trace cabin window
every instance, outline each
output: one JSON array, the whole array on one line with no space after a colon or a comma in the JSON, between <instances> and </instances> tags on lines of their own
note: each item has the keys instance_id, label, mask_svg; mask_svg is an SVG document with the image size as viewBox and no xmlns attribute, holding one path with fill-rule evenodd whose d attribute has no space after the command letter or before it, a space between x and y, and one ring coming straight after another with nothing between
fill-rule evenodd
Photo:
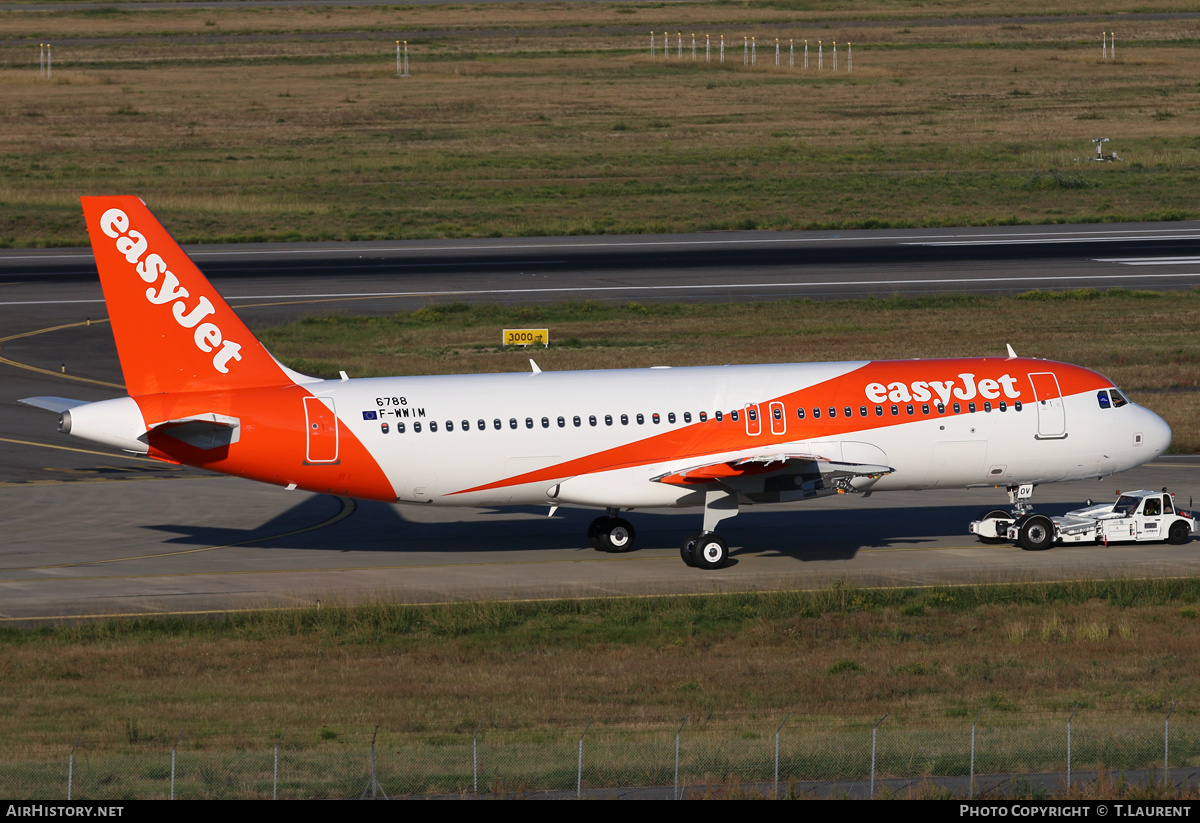
<instances>
[{"instance_id":1,"label":"cabin window","mask_svg":"<svg viewBox=\"0 0 1200 823\"><path fill-rule=\"evenodd\" d=\"M739 420L739 412L736 410L732 410L730 414L731 420L735 422Z\"/></svg>"},{"instance_id":2,"label":"cabin window","mask_svg":"<svg viewBox=\"0 0 1200 823\"><path fill-rule=\"evenodd\" d=\"M534 422L532 418L526 418L525 423L527 429L532 429L534 426Z\"/></svg>"},{"instance_id":3,"label":"cabin window","mask_svg":"<svg viewBox=\"0 0 1200 823\"><path fill-rule=\"evenodd\" d=\"M604 417L606 426L611 426L613 423L613 419L611 414L608 414Z\"/></svg>"},{"instance_id":4,"label":"cabin window","mask_svg":"<svg viewBox=\"0 0 1200 823\"><path fill-rule=\"evenodd\" d=\"M797 413L798 419L805 419L805 409L801 407L797 407Z\"/></svg>"},{"instance_id":5,"label":"cabin window","mask_svg":"<svg viewBox=\"0 0 1200 823\"><path fill-rule=\"evenodd\" d=\"M983 408L984 412L990 412L992 409L991 402L989 401L985 401Z\"/></svg>"},{"instance_id":6,"label":"cabin window","mask_svg":"<svg viewBox=\"0 0 1200 823\"><path fill-rule=\"evenodd\" d=\"M657 425L662 421L658 413L653 413L651 418L653 423Z\"/></svg>"},{"instance_id":7,"label":"cabin window","mask_svg":"<svg viewBox=\"0 0 1200 823\"><path fill-rule=\"evenodd\" d=\"M929 410L930 408L928 404L923 404L921 408L922 410L922 414L927 415L929 414Z\"/></svg>"},{"instance_id":8,"label":"cabin window","mask_svg":"<svg viewBox=\"0 0 1200 823\"><path fill-rule=\"evenodd\" d=\"M1004 412L1007 410L1007 403L1004 401L1000 401L999 406L999 411Z\"/></svg>"},{"instance_id":9,"label":"cabin window","mask_svg":"<svg viewBox=\"0 0 1200 823\"><path fill-rule=\"evenodd\" d=\"M723 421L723 412L719 411L715 411L715 419L718 423Z\"/></svg>"},{"instance_id":10,"label":"cabin window","mask_svg":"<svg viewBox=\"0 0 1200 823\"><path fill-rule=\"evenodd\" d=\"M876 416L883 416L883 409L882 405L875 405L875 412Z\"/></svg>"},{"instance_id":11,"label":"cabin window","mask_svg":"<svg viewBox=\"0 0 1200 823\"><path fill-rule=\"evenodd\" d=\"M912 416L914 413L914 406L911 404L907 404L906 409L907 415Z\"/></svg>"},{"instance_id":12,"label":"cabin window","mask_svg":"<svg viewBox=\"0 0 1200 823\"><path fill-rule=\"evenodd\" d=\"M848 406L844 408L844 416L849 417L853 416L852 415L852 407Z\"/></svg>"},{"instance_id":13,"label":"cabin window","mask_svg":"<svg viewBox=\"0 0 1200 823\"><path fill-rule=\"evenodd\" d=\"M779 405L772 408L772 415L775 420L782 420L782 409Z\"/></svg>"},{"instance_id":14,"label":"cabin window","mask_svg":"<svg viewBox=\"0 0 1200 823\"><path fill-rule=\"evenodd\" d=\"M864 406L860 406L860 417L868 417L868 412L867 408L864 404Z\"/></svg>"},{"instance_id":15,"label":"cabin window","mask_svg":"<svg viewBox=\"0 0 1200 823\"><path fill-rule=\"evenodd\" d=\"M589 425L593 427L597 426L597 419L595 415L589 415Z\"/></svg>"},{"instance_id":16,"label":"cabin window","mask_svg":"<svg viewBox=\"0 0 1200 823\"><path fill-rule=\"evenodd\" d=\"M430 420L429 423L429 428L430 432L437 432L437 422Z\"/></svg>"},{"instance_id":17,"label":"cabin window","mask_svg":"<svg viewBox=\"0 0 1200 823\"><path fill-rule=\"evenodd\" d=\"M668 423L673 425L676 421L676 417L675 413L671 412L672 413L668 413Z\"/></svg>"},{"instance_id":18,"label":"cabin window","mask_svg":"<svg viewBox=\"0 0 1200 823\"><path fill-rule=\"evenodd\" d=\"M936 407L939 414L945 414L945 407L943 403L939 402Z\"/></svg>"},{"instance_id":19,"label":"cabin window","mask_svg":"<svg viewBox=\"0 0 1200 823\"><path fill-rule=\"evenodd\" d=\"M643 425L645 421L644 420L644 416L641 412L636 415L636 421L638 425Z\"/></svg>"},{"instance_id":20,"label":"cabin window","mask_svg":"<svg viewBox=\"0 0 1200 823\"><path fill-rule=\"evenodd\" d=\"M421 423L419 422L414 422L413 425L413 429L415 433L419 433L421 430Z\"/></svg>"},{"instance_id":21,"label":"cabin window","mask_svg":"<svg viewBox=\"0 0 1200 823\"><path fill-rule=\"evenodd\" d=\"M690 412L683 412L683 423L692 423L692 417Z\"/></svg>"},{"instance_id":22,"label":"cabin window","mask_svg":"<svg viewBox=\"0 0 1200 823\"><path fill-rule=\"evenodd\" d=\"M572 420L574 427L581 427L581 416L573 416Z\"/></svg>"},{"instance_id":23,"label":"cabin window","mask_svg":"<svg viewBox=\"0 0 1200 823\"><path fill-rule=\"evenodd\" d=\"M1014 410L1018 412L1022 411L1023 405L1021 401L1016 401L1014 404Z\"/></svg>"},{"instance_id":24,"label":"cabin window","mask_svg":"<svg viewBox=\"0 0 1200 823\"><path fill-rule=\"evenodd\" d=\"M837 411L835 407L830 407L829 410L829 417L831 418L835 418L836 416Z\"/></svg>"},{"instance_id":25,"label":"cabin window","mask_svg":"<svg viewBox=\"0 0 1200 823\"><path fill-rule=\"evenodd\" d=\"M898 416L899 412L899 408L898 405L891 405L891 412L892 416Z\"/></svg>"},{"instance_id":26,"label":"cabin window","mask_svg":"<svg viewBox=\"0 0 1200 823\"><path fill-rule=\"evenodd\" d=\"M820 418L821 414L821 412L819 408L815 407L813 409L813 415L814 419Z\"/></svg>"},{"instance_id":27,"label":"cabin window","mask_svg":"<svg viewBox=\"0 0 1200 823\"><path fill-rule=\"evenodd\" d=\"M518 422L516 418L510 418L509 424L511 429L515 430L518 426Z\"/></svg>"},{"instance_id":28,"label":"cabin window","mask_svg":"<svg viewBox=\"0 0 1200 823\"><path fill-rule=\"evenodd\" d=\"M550 428L550 423L549 418L543 417L541 420L541 424L543 428Z\"/></svg>"},{"instance_id":29,"label":"cabin window","mask_svg":"<svg viewBox=\"0 0 1200 823\"><path fill-rule=\"evenodd\" d=\"M461 420L461 427L464 432L470 432L470 425L469 420Z\"/></svg>"},{"instance_id":30,"label":"cabin window","mask_svg":"<svg viewBox=\"0 0 1200 823\"><path fill-rule=\"evenodd\" d=\"M953 406L953 410L955 414L957 414L961 413L961 407L960 403L954 403Z\"/></svg>"},{"instance_id":31,"label":"cabin window","mask_svg":"<svg viewBox=\"0 0 1200 823\"><path fill-rule=\"evenodd\" d=\"M698 413L699 422L707 422L707 413L702 411Z\"/></svg>"},{"instance_id":32,"label":"cabin window","mask_svg":"<svg viewBox=\"0 0 1200 823\"><path fill-rule=\"evenodd\" d=\"M627 414L622 414L620 417L620 421L622 425L628 425L629 419Z\"/></svg>"},{"instance_id":33,"label":"cabin window","mask_svg":"<svg viewBox=\"0 0 1200 823\"><path fill-rule=\"evenodd\" d=\"M454 424L452 420L447 420L445 424L446 431L450 432L454 430Z\"/></svg>"},{"instance_id":34,"label":"cabin window","mask_svg":"<svg viewBox=\"0 0 1200 823\"><path fill-rule=\"evenodd\" d=\"M502 427L502 423L500 419L494 419L493 426L495 430L500 430Z\"/></svg>"},{"instance_id":35,"label":"cabin window","mask_svg":"<svg viewBox=\"0 0 1200 823\"><path fill-rule=\"evenodd\" d=\"M402 422L396 422L396 432L401 434L405 433L405 424Z\"/></svg>"},{"instance_id":36,"label":"cabin window","mask_svg":"<svg viewBox=\"0 0 1200 823\"><path fill-rule=\"evenodd\" d=\"M566 426L565 418L560 415L557 419L557 423L558 427L562 428Z\"/></svg>"},{"instance_id":37,"label":"cabin window","mask_svg":"<svg viewBox=\"0 0 1200 823\"><path fill-rule=\"evenodd\" d=\"M976 403L971 401L968 405L968 409L970 413L975 413L977 410Z\"/></svg>"}]
</instances>

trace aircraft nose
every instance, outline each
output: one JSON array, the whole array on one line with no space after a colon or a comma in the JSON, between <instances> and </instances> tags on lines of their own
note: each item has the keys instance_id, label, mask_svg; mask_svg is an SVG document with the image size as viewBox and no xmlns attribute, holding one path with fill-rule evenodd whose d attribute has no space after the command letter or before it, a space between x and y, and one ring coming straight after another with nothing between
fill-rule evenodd
<instances>
[{"instance_id":1,"label":"aircraft nose","mask_svg":"<svg viewBox=\"0 0 1200 823\"><path fill-rule=\"evenodd\" d=\"M1155 457L1165 452L1172 442L1172 432L1168 423L1155 413L1142 407L1141 411L1143 419L1140 423L1143 437L1143 447L1151 450Z\"/></svg>"}]
</instances>

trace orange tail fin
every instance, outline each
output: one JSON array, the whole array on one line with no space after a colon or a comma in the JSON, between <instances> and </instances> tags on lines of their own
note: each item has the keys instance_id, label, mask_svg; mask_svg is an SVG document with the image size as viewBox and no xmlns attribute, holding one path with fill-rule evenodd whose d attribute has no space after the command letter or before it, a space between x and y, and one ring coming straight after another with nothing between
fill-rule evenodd
<instances>
[{"instance_id":1,"label":"orange tail fin","mask_svg":"<svg viewBox=\"0 0 1200 823\"><path fill-rule=\"evenodd\" d=\"M259 342L139 198L131 196L81 197L85 218L110 317L128 393L132 396L168 392L213 390L291 384L293 380Z\"/></svg>"}]
</instances>

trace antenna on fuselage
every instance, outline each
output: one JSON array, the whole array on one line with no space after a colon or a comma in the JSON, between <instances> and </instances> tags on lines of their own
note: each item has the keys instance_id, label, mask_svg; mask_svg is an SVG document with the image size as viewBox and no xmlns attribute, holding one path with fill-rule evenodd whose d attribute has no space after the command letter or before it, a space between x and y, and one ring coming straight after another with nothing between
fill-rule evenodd
<instances>
[{"instance_id":1,"label":"antenna on fuselage","mask_svg":"<svg viewBox=\"0 0 1200 823\"><path fill-rule=\"evenodd\" d=\"M1006 344L1007 354L1009 359L1013 359L1018 357L1011 344Z\"/></svg>"}]
</instances>

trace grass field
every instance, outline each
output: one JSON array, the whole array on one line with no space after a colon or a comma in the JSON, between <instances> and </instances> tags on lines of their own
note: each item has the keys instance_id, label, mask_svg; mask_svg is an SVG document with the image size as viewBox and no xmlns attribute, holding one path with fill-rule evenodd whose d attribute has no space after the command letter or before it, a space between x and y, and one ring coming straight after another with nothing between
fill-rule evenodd
<instances>
[{"instance_id":1,"label":"grass field","mask_svg":"<svg viewBox=\"0 0 1200 823\"><path fill-rule=\"evenodd\" d=\"M314 316L295 324L259 330L265 345L300 371L334 377L342 368L355 377L442 373L528 371L531 356L546 370L837 360L1001 355L1007 342L1021 355L1080 364L1104 373L1136 401L1158 412L1172 425L1174 453L1200 452L1200 373L1200 292L1167 293L1087 290L1062 293L1033 292L1014 297L957 296L836 301L782 301L699 305L578 302L546 307L434 305L392 317ZM546 350L499 347L502 327L550 326L552 346Z\"/></svg>"},{"instance_id":2,"label":"grass field","mask_svg":"<svg viewBox=\"0 0 1200 823\"><path fill-rule=\"evenodd\" d=\"M463 746L483 719L489 740L516 745L571 738L591 719L598 735L661 736L687 715L692 739L769 740L771 730L792 710L796 712L789 735L861 739L871 722L890 712L892 732L961 735L982 707L993 735L1053 727L1056 738L1074 705L1093 738L1118 738L1133 728L1152 731L1175 701L1179 764L1200 765L1183 741L1200 739L1200 661L1187 652L1197 638L1197 581L1101 580L1083 583L871 590L837 584L822 591L414 607L383 605L231 616L217 622L152 620L0 633L4 721L0 750L29 757L61 756L81 733L90 752L162 753L186 729L185 751L268 750L286 726L289 751L362 751L375 723L414 746Z\"/></svg>"},{"instance_id":3,"label":"grass field","mask_svg":"<svg viewBox=\"0 0 1200 823\"><path fill-rule=\"evenodd\" d=\"M1120 20L1118 60L1100 61L1100 32L1118 23L1080 21L1072 3L878 3L551 3L350 9L150 10L103 9L0 13L0 245L84 244L77 199L80 194L138 193L186 240L376 238L675 231L756 227L782 228L1195 218L1200 92L1193 76L1200 19ZM679 56L674 33L670 58L661 56L665 28L701 36L698 60ZM1101 135L1126 159L1120 163L1075 163ZM703 34L727 36L726 63L703 62ZM408 36L413 77L395 77L395 40ZM39 78L37 42L52 41L55 71L51 81ZM809 41L811 69L789 67L786 43ZM742 66L744 37L757 39L756 65ZM1158 0L1144 11L1191 11L1186 3ZM1112 1L1087 8L1090 14L1124 7ZM846 41L854 43L854 72L847 72ZM823 41L825 69L817 72L816 41ZM831 42L839 42L839 71L832 72ZM656 58L649 56L650 31L659 32ZM773 53L777 36L785 45L778 68Z\"/></svg>"}]
</instances>

